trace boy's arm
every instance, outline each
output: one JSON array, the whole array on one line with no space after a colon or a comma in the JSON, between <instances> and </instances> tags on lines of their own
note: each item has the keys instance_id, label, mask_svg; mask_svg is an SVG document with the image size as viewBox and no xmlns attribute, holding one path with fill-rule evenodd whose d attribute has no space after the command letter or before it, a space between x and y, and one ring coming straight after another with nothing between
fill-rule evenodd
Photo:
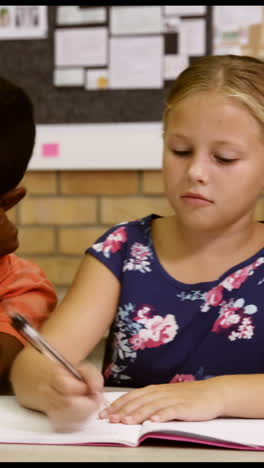
<instances>
[{"instance_id":1,"label":"boy's arm","mask_svg":"<svg viewBox=\"0 0 264 468\"><path fill-rule=\"evenodd\" d=\"M8 378L10 367L19 351L23 348L23 344L15 337L5 333L0 332L0 394L11 390L10 387Z\"/></svg>"},{"instance_id":2,"label":"boy's arm","mask_svg":"<svg viewBox=\"0 0 264 468\"><path fill-rule=\"evenodd\" d=\"M22 315L36 328L40 328L41 324L47 319L57 302L57 296L54 288L38 265L36 265L29 261L18 257L14 255L10 255L1 259L0 264L0 272L2 269L3 277L0 283L0 384L7 380L11 364L18 353L26 342L17 332L12 326L8 314L11 313L18 313Z\"/></svg>"}]
</instances>

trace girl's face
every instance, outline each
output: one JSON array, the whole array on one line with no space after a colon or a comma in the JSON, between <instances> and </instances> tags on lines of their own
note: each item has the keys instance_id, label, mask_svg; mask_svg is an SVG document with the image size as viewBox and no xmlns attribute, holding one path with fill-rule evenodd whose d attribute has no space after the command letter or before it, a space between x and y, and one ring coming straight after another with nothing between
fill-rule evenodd
<instances>
[{"instance_id":1,"label":"girl's face","mask_svg":"<svg viewBox=\"0 0 264 468\"><path fill-rule=\"evenodd\" d=\"M201 229L220 228L237 222L241 219L250 220L254 217L256 201L264 185L264 137L261 133L260 125L240 102L213 91L206 91L193 94L174 104L169 112L166 131L164 137L164 145L163 160L165 188L169 201L182 223L191 227Z\"/></svg>"}]
</instances>

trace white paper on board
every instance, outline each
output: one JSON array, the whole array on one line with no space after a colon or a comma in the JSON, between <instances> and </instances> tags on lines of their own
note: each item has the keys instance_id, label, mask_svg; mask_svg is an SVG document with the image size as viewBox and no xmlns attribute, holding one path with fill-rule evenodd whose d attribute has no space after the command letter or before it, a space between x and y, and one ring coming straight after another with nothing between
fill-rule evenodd
<instances>
[{"instance_id":1,"label":"white paper on board","mask_svg":"<svg viewBox=\"0 0 264 468\"><path fill-rule=\"evenodd\" d=\"M93 170L110 169L114 170L125 169L160 169L162 162L162 122L138 122L128 123L118 122L116 123L94 124L67 124L37 125L36 140L32 157L29 164L29 170L51 170L60 169L69 170L86 169ZM53 153L57 145L59 149L59 157L54 157L49 153ZM49 156L43 157L43 146L48 150ZM126 149L124 158L124 147Z\"/></svg>"},{"instance_id":2,"label":"white paper on board","mask_svg":"<svg viewBox=\"0 0 264 468\"><path fill-rule=\"evenodd\" d=\"M174 5L170 5L168 6L164 6L164 14L167 15L177 15L181 16L204 15L206 14L206 6L201 6L193 5L195 6L186 5L182 6Z\"/></svg>"},{"instance_id":3,"label":"white paper on board","mask_svg":"<svg viewBox=\"0 0 264 468\"><path fill-rule=\"evenodd\" d=\"M56 21L58 25L68 25L88 23L100 23L106 22L106 7L90 8L81 8L77 6L66 6L57 6L57 12Z\"/></svg>"},{"instance_id":4,"label":"white paper on board","mask_svg":"<svg viewBox=\"0 0 264 468\"><path fill-rule=\"evenodd\" d=\"M213 53L221 55L226 54L236 54L247 53L247 55L253 55L256 53L256 49L252 50L252 44L249 44L250 32L250 28L253 26L257 26L262 27L264 18L264 6L251 5L253 6L215 6L213 10ZM245 46L249 48L248 52L243 51L242 46ZM256 38L258 46L261 42ZM260 38L262 34L260 30ZM255 37L255 33L251 38Z\"/></svg>"},{"instance_id":5,"label":"white paper on board","mask_svg":"<svg viewBox=\"0 0 264 468\"><path fill-rule=\"evenodd\" d=\"M213 11L213 22L215 28L224 31L232 31L241 28L249 26L251 24L261 23L264 16L264 8L262 5L258 6L254 5L248 6L214 6Z\"/></svg>"},{"instance_id":6,"label":"white paper on board","mask_svg":"<svg viewBox=\"0 0 264 468\"><path fill-rule=\"evenodd\" d=\"M92 90L107 89L108 87L108 70L104 69L92 69L86 71L85 84L85 88L88 90Z\"/></svg>"},{"instance_id":7,"label":"white paper on board","mask_svg":"<svg viewBox=\"0 0 264 468\"><path fill-rule=\"evenodd\" d=\"M110 10L110 33L114 35L123 34L127 35L128 34L161 33L162 29L162 13L161 6L126 6L118 7L112 6Z\"/></svg>"},{"instance_id":8,"label":"white paper on board","mask_svg":"<svg viewBox=\"0 0 264 468\"><path fill-rule=\"evenodd\" d=\"M0 39L6 39L10 40L15 39L42 39L47 38L48 33L47 10L47 6L39 6L35 5L27 6L15 5L17 6L0 6Z\"/></svg>"},{"instance_id":9,"label":"white paper on board","mask_svg":"<svg viewBox=\"0 0 264 468\"><path fill-rule=\"evenodd\" d=\"M190 19L181 21L179 39L179 54L182 55L196 56L205 55L206 49L206 24L204 19Z\"/></svg>"},{"instance_id":10,"label":"white paper on board","mask_svg":"<svg viewBox=\"0 0 264 468\"><path fill-rule=\"evenodd\" d=\"M56 30L55 35L55 66L102 66L106 65L107 59L107 43L108 39L107 34L107 28L103 27L97 27L91 28L61 28Z\"/></svg>"},{"instance_id":11,"label":"white paper on board","mask_svg":"<svg viewBox=\"0 0 264 468\"><path fill-rule=\"evenodd\" d=\"M54 85L57 86L83 86L84 84L84 69L82 68L55 68L54 73Z\"/></svg>"},{"instance_id":12,"label":"white paper on board","mask_svg":"<svg viewBox=\"0 0 264 468\"><path fill-rule=\"evenodd\" d=\"M235 55L241 55L241 48L238 44L237 46L233 45L232 45L225 44L215 47L214 52L215 54L220 55L234 54Z\"/></svg>"},{"instance_id":13,"label":"white paper on board","mask_svg":"<svg viewBox=\"0 0 264 468\"><path fill-rule=\"evenodd\" d=\"M168 54L164 56L164 79L171 80L176 79L176 78L184 69L188 67L189 63L188 57L184 55L180 55Z\"/></svg>"},{"instance_id":14,"label":"white paper on board","mask_svg":"<svg viewBox=\"0 0 264 468\"><path fill-rule=\"evenodd\" d=\"M163 32L166 33L179 32L180 24L181 24L181 20L179 16L165 16L163 19Z\"/></svg>"},{"instance_id":15,"label":"white paper on board","mask_svg":"<svg viewBox=\"0 0 264 468\"><path fill-rule=\"evenodd\" d=\"M110 58L109 81L109 87L114 89L147 88L161 88L163 85L163 42L164 40L162 36L139 36L137 37L116 37L110 39Z\"/></svg>"}]
</instances>

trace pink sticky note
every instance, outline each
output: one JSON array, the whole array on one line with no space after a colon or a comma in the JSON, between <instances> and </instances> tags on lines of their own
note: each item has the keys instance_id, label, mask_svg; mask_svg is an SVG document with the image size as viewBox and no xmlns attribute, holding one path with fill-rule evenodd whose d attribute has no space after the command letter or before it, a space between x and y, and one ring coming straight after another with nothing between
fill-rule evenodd
<instances>
[{"instance_id":1,"label":"pink sticky note","mask_svg":"<svg viewBox=\"0 0 264 468\"><path fill-rule=\"evenodd\" d=\"M47 157L55 157L59 156L59 144L57 143L46 143L42 145L42 156Z\"/></svg>"}]
</instances>

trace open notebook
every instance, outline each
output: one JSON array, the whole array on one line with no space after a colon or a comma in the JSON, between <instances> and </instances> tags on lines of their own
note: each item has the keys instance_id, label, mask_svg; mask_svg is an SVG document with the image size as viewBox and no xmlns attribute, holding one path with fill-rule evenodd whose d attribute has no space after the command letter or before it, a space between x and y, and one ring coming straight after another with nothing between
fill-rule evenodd
<instances>
[{"instance_id":1,"label":"open notebook","mask_svg":"<svg viewBox=\"0 0 264 468\"><path fill-rule=\"evenodd\" d=\"M148 421L138 425L113 424L106 420L99 420L96 414L92 415L83 428L81 432L65 433L54 432L47 417L41 413L20 407L14 396L0 396L0 443L42 444L49 445L111 445L135 447L141 444L144 439L153 438L200 443L209 445L250 450L264 450L264 420L256 419L241 419L225 418L202 422L193 422L175 421L164 423L156 423ZM106 392L105 397L110 403L125 392Z\"/></svg>"}]
</instances>

